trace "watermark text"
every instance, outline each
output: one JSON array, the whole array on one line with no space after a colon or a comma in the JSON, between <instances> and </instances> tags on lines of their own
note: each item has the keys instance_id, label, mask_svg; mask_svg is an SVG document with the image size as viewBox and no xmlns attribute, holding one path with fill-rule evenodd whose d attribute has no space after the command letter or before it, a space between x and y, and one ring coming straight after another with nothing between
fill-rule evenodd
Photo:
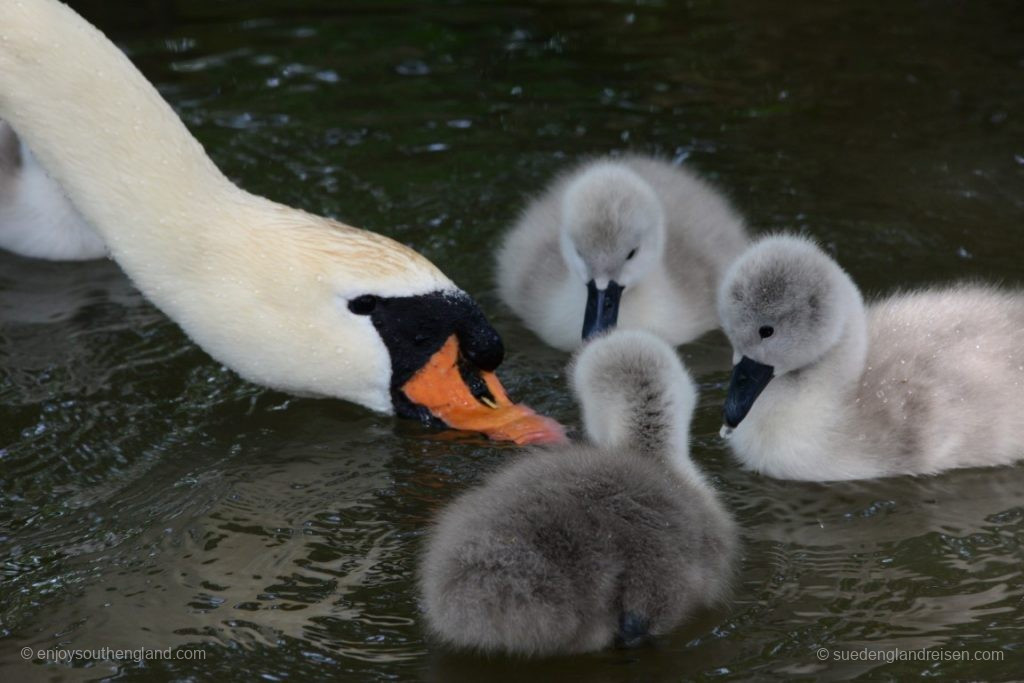
<instances>
[{"instance_id":1,"label":"watermark text","mask_svg":"<svg viewBox=\"0 0 1024 683\"><path fill-rule=\"evenodd\" d=\"M884 662L890 664L896 662L935 662L958 661L981 661L1002 662L1005 654L1002 650L926 649L909 650L900 648L884 649L863 648L859 649L833 649L823 647L816 649L816 655L819 661L849 662Z\"/></svg>"},{"instance_id":2,"label":"watermark text","mask_svg":"<svg viewBox=\"0 0 1024 683\"><path fill-rule=\"evenodd\" d=\"M170 661L177 660L204 661L207 653L203 648L171 648L159 649L145 648L123 649L105 647L86 649L70 649L58 648L38 649L30 647L25 647L20 650L23 660L37 660L69 663L79 661L125 661L140 662L165 660Z\"/></svg>"}]
</instances>

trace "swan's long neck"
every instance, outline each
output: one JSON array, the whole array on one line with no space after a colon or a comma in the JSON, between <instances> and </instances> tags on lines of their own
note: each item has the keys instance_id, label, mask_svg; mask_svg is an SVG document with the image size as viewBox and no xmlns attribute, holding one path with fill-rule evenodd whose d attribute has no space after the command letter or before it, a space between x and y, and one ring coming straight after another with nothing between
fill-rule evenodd
<instances>
[{"instance_id":1,"label":"swan's long neck","mask_svg":"<svg viewBox=\"0 0 1024 683\"><path fill-rule=\"evenodd\" d=\"M202 228L244 195L223 176L170 107L122 53L97 30L57 0L0 0L0 118L8 120L52 176L59 182L78 210L101 234L118 262L135 278L143 270L160 269L160 262L179 267L208 249Z\"/></svg>"}]
</instances>

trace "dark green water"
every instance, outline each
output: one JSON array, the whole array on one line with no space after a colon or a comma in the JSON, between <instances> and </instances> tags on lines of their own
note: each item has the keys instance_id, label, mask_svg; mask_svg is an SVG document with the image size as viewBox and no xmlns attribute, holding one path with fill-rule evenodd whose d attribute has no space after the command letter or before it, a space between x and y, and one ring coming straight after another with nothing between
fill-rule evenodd
<instances>
[{"instance_id":1,"label":"dark green water","mask_svg":"<svg viewBox=\"0 0 1024 683\"><path fill-rule=\"evenodd\" d=\"M137 293L113 263L54 265L0 256L0 679L262 680L299 679L478 681L624 681L822 677L1010 679L1024 669L1024 466L828 486L773 481L737 470L716 436L730 353L717 333L681 351L703 388L695 430L695 457L710 473L746 532L742 575L732 604L648 648L538 663L452 655L424 640L412 580L422 531L434 510L516 452L475 441L453 444L426 438L420 429L338 402L295 399L247 384L212 361ZM583 155L630 148L684 159L726 188L757 231L796 228L820 237L869 293L969 276L1021 285L1024 270L1024 13L1013 0L657 2L494 2L83 0L72 4L113 36L173 104L220 165L246 189L395 236L429 256L483 303L512 350L503 375L510 393L572 425L578 421L563 378L565 355L546 349L503 309L492 292L490 248L525 199L560 166ZM25 663L18 652L24 648L203 648L206 661ZM1001 650L1003 662L819 662L819 648Z\"/></svg>"}]
</instances>

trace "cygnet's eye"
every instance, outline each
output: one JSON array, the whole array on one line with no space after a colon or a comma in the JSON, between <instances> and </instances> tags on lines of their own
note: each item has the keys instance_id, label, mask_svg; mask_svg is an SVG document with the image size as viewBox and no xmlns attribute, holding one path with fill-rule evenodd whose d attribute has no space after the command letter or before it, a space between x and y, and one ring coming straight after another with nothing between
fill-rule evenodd
<instances>
[{"instance_id":1,"label":"cygnet's eye","mask_svg":"<svg viewBox=\"0 0 1024 683\"><path fill-rule=\"evenodd\" d=\"M628 254L626 258L626 260L630 260L634 258L637 253L638 249L639 248L633 248Z\"/></svg>"},{"instance_id":2,"label":"cygnet's eye","mask_svg":"<svg viewBox=\"0 0 1024 683\"><path fill-rule=\"evenodd\" d=\"M351 312L358 315L369 315L375 310L377 303L377 297L373 295L362 295L349 301L348 307Z\"/></svg>"},{"instance_id":3,"label":"cygnet's eye","mask_svg":"<svg viewBox=\"0 0 1024 683\"><path fill-rule=\"evenodd\" d=\"M759 328L758 332L762 339L766 339L770 337L774 334L774 327L765 325Z\"/></svg>"}]
</instances>

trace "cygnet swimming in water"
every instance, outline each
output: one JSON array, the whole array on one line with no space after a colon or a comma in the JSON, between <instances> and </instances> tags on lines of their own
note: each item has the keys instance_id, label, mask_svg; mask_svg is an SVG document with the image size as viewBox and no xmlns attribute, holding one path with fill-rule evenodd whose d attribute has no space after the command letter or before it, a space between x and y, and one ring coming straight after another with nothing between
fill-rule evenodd
<instances>
[{"instance_id":1,"label":"cygnet swimming in water","mask_svg":"<svg viewBox=\"0 0 1024 683\"><path fill-rule=\"evenodd\" d=\"M73 207L57 183L46 172L8 124L0 119L0 248L28 257L52 260L85 260L103 258L108 254L105 243Z\"/></svg>"},{"instance_id":2,"label":"cygnet swimming in water","mask_svg":"<svg viewBox=\"0 0 1024 683\"><path fill-rule=\"evenodd\" d=\"M792 236L775 236L761 239L732 266L720 289L718 304L724 330L733 345L735 364L725 406L723 432L738 460L753 470L779 478L826 481L941 472L951 468L1007 464L1024 456L1024 294L968 283L896 294L866 307L853 280L811 240Z\"/></svg>"},{"instance_id":3,"label":"cygnet swimming in water","mask_svg":"<svg viewBox=\"0 0 1024 683\"><path fill-rule=\"evenodd\" d=\"M591 443L530 451L486 479L486 483L460 496L440 514L431 532L421 564L420 584L429 631L449 645L483 651L539 656L596 650L614 644L635 645L674 628L697 610L722 600L728 591L737 549L737 532L733 521L689 456L689 427L696 400L695 386L671 348L652 334L639 331L616 331L585 346L572 367L572 386L581 405L584 425Z\"/></svg>"},{"instance_id":4,"label":"cygnet swimming in water","mask_svg":"<svg viewBox=\"0 0 1024 683\"><path fill-rule=\"evenodd\" d=\"M715 293L726 268L748 245L744 222L720 192L688 169L642 155L590 160L557 177L546 191L532 201L507 235L497 255L497 284L502 300L547 344L565 350L575 349L588 337L612 326L652 331L676 346L719 326L715 308Z\"/></svg>"}]
</instances>

